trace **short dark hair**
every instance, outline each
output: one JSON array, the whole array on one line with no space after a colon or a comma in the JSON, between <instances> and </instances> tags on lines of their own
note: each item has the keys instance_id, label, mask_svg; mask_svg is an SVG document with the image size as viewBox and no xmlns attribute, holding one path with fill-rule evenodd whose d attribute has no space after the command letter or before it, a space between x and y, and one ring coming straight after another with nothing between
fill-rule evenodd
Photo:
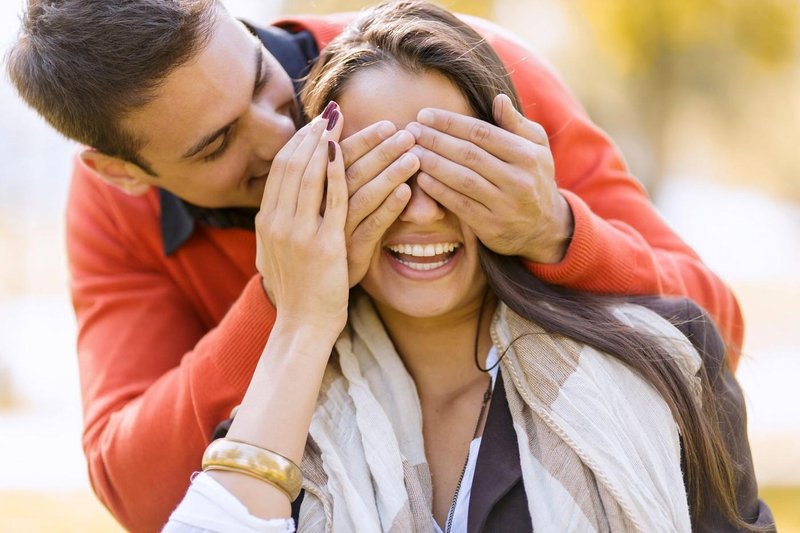
<instances>
[{"instance_id":1,"label":"short dark hair","mask_svg":"<svg viewBox=\"0 0 800 533\"><path fill-rule=\"evenodd\" d=\"M131 112L149 102L154 92L169 74L192 58L208 42L216 15L217 0L29 0L18 39L8 55L8 70L12 81L22 98L62 134L105 153L137 164L150 173L155 174L138 153L144 141L122 127L122 120Z\"/></svg>"}]
</instances>

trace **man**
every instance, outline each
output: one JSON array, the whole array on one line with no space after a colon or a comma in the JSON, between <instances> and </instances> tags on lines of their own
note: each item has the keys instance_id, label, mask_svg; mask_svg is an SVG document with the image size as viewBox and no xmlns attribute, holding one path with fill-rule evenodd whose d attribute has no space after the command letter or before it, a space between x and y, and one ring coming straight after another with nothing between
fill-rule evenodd
<instances>
[{"instance_id":1,"label":"man","mask_svg":"<svg viewBox=\"0 0 800 533\"><path fill-rule=\"evenodd\" d=\"M260 277L253 221L274 156L295 132L300 117L292 79L300 78L318 53L342 28L348 17L306 17L257 31L257 38L213 0L85 0L31 1L9 64L10 75L23 97L62 133L87 145L75 167L67 214L72 293L79 326L78 348L85 420L84 445L94 490L120 521L134 531L159 529L185 490L214 428L240 402L276 317ZM690 296L712 314L730 344L733 364L741 341L742 320L733 295L663 223L607 138L592 124L554 75L525 49L487 23L470 19L511 67L527 119L507 108L497 125L518 137L522 151L505 163L508 179L504 187L488 187L480 166L494 157L497 130L473 120L436 111L420 116L412 134L381 122L341 142L351 195L347 227L350 285L359 281L378 238L405 207L404 182L419 170L429 175L426 192L473 225L483 241L522 257L533 274L551 283L582 290L622 294L662 294Z\"/></svg>"}]
</instances>

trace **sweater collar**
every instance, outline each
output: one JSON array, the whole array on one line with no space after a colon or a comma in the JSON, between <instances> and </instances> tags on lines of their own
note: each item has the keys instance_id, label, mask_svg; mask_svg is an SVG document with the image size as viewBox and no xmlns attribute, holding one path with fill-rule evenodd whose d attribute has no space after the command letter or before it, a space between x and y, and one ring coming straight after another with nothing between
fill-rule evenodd
<instances>
[{"instance_id":1,"label":"sweater collar","mask_svg":"<svg viewBox=\"0 0 800 533\"><path fill-rule=\"evenodd\" d=\"M164 253L169 257L192 236L198 222L217 228L235 228L254 229L254 217L258 210L254 208L204 208L189 203L163 189L159 189L159 198L161 209L161 229ZM287 72L294 83L295 93L299 92L304 77L319 54L316 42L309 31L301 31L294 33L272 26L261 28L245 23L246 27L263 42L265 46Z\"/></svg>"}]
</instances>

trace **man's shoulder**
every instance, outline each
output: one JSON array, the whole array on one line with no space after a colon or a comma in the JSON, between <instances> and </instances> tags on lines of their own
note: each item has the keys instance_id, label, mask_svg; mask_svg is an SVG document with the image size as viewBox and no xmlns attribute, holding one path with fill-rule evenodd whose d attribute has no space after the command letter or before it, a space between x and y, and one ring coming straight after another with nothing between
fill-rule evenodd
<instances>
[{"instance_id":1,"label":"man's shoulder","mask_svg":"<svg viewBox=\"0 0 800 533\"><path fill-rule=\"evenodd\" d=\"M151 249L161 244L160 209L157 190L153 188L141 196L132 196L105 182L101 179L77 157L75 156L66 211L68 244L74 240L85 241L89 239L97 243L116 243L121 246L147 247Z\"/></svg>"},{"instance_id":2,"label":"man's shoulder","mask_svg":"<svg viewBox=\"0 0 800 533\"><path fill-rule=\"evenodd\" d=\"M322 49L344 30L345 27L357 17L358 13L354 12L344 12L325 15L289 15L278 18L270 22L270 25L279 27L293 33L298 33L302 31L308 31L313 37L318 47Z\"/></svg>"},{"instance_id":3,"label":"man's shoulder","mask_svg":"<svg viewBox=\"0 0 800 533\"><path fill-rule=\"evenodd\" d=\"M118 188L102 180L92 169L88 167L76 156L73 162L72 176L68 201L68 209L74 207L86 207L90 206L95 210L114 212L120 216L124 216L132 212L139 216L146 214L159 217L158 196L157 188L153 187L143 195L135 196L127 194Z\"/></svg>"}]
</instances>

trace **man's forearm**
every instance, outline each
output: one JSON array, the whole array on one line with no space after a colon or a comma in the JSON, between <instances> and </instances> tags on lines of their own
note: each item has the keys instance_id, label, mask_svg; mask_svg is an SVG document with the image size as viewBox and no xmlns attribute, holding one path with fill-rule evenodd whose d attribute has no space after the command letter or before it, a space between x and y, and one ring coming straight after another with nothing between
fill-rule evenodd
<instances>
[{"instance_id":1,"label":"man's forearm","mask_svg":"<svg viewBox=\"0 0 800 533\"><path fill-rule=\"evenodd\" d=\"M111 331L96 324L84 331L79 347L82 372L98 371L95 376L83 381L83 393L87 416L84 443L93 489L122 524L135 531L154 530L161 527L188 487L190 474L198 469L203 451L216 424L229 416L231 408L240 402L274 320L274 312L263 294L259 277L255 276L219 326L203 337L192 350L184 354L178 366L162 372L160 368L154 366L147 375L124 372L122 360L139 359L138 367L158 362L159 347L153 345L150 350L141 342L126 346L127 351L101 354L93 350L93 340L99 336L110 337ZM164 332L179 325L166 319L157 329Z\"/></svg>"}]
</instances>

